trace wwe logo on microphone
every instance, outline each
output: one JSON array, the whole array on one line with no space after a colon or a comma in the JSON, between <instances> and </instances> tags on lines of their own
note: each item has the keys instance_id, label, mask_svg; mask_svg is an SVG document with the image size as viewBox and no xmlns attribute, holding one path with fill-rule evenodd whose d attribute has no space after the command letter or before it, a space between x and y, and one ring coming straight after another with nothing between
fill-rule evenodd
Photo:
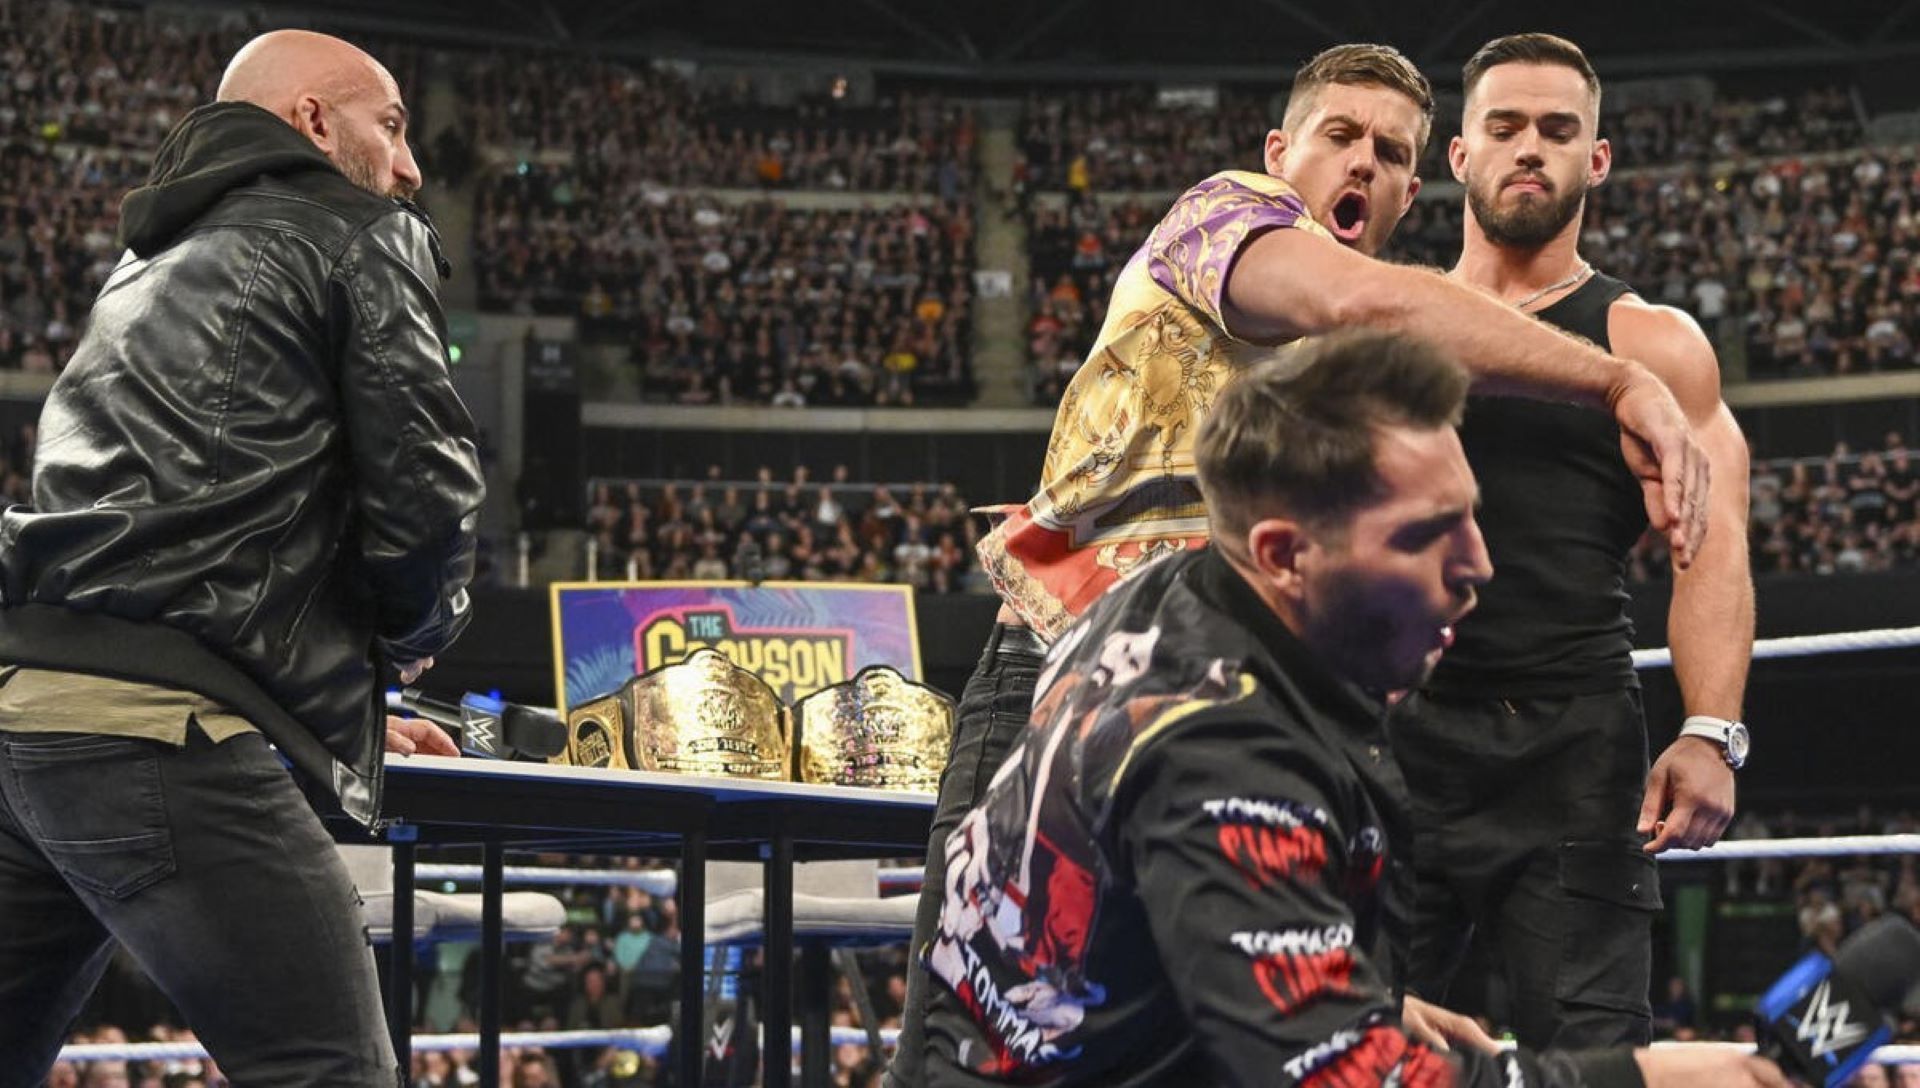
<instances>
[{"instance_id":1,"label":"wwe logo on microphone","mask_svg":"<svg viewBox=\"0 0 1920 1088\"><path fill-rule=\"evenodd\" d=\"M479 751L491 754L498 754L498 740L494 731L494 721L478 716L470 716L463 724L468 744Z\"/></svg>"},{"instance_id":2,"label":"wwe logo on microphone","mask_svg":"<svg viewBox=\"0 0 1920 1088\"><path fill-rule=\"evenodd\" d=\"M1869 1034L1868 1025L1849 1022L1850 1004L1845 1001L1830 1003L1830 982L1822 981L1811 997L1804 1017L1796 1030L1796 1035L1800 1040L1811 1044L1810 1053L1816 1057L1822 1057L1857 1044Z\"/></svg>"}]
</instances>

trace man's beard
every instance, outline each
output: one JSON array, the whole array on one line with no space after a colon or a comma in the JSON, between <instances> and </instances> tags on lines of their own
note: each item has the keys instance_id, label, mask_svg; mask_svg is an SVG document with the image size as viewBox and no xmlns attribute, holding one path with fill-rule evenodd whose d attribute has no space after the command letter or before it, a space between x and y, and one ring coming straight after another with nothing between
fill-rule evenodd
<instances>
[{"instance_id":1,"label":"man's beard","mask_svg":"<svg viewBox=\"0 0 1920 1088\"><path fill-rule=\"evenodd\" d=\"M1554 239L1580 213L1585 195L1585 188L1575 188L1563 193L1552 191L1543 194L1544 200L1517 201L1511 210L1503 210L1477 187L1468 186L1468 201L1475 220L1490 241L1501 247L1524 249L1537 248Z\"/></svg>"},{"instance_id":2,"label":"man's beard","mask_svg":"<svg viewBox=\"0 0 1920 1088\"><path fill-rule=\"evenodd\" d=\"M355 186L377 195L394 199L409 199L412 194L402 186L382 179L381 172L372 155L363 153L344 138L331 158L336 167Z\"/></svg>"},{"instance_id":3,"label":"man's beard","mask_svg":"<svg viewBox=\"0 0 1920 1088\"><path fill-rule=\"evenodd\" d=\"M1426 679L1425 663L1400 662L1392 655L1401 646L1401 632L1393 602L1381 595L1381 587L1349 572L1330 576L1321 586L1314 607L1305 620L1303 637L1334 670L1363 689L1377 694L1417 686Z\"/></svg>"}]
</instances>

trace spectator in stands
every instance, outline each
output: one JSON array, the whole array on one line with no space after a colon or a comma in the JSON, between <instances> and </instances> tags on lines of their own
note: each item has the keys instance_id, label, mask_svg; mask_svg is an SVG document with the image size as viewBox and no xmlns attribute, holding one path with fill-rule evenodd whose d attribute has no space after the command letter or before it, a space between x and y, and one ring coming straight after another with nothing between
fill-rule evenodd
<instances>
[{"instance_id":1,"label":"spectator in stands","mask_svg":"<svg viewBox=\"0 0 1920 1088\"><path fill-rule=\"evenodd\" d=\"M1801 893L1798 914L1798 923L1802 938L1814 949L1830 957L1835 953L1844 929L1843 915L1833 901L1829 889L1816 881Z\"/></svg>"},{"instance_id":2,"label":"spectator in stands","mask_svg":"<svg viewBox=\"0 0 1920 1088\"><path fill-rule=\"evenodd\" d=\"M551 1056L543 1053L525 1053L513 1060L510 1065L512 1088L560 1088L562 1081L555 1063Z\"/></svg>"},{"instance_id":3,"label":"spectator in stands","mask_svg":"<svg viewBox=\"0 0 1920 1088\"><path fill-rule=\"evenodd\" d=\"M628 1025L665 1023L671 1013L678 973L680 937L677 918L677 902L669 898L660 901L658 916L650 925L658 928L633 966L621 971L619 986Z\"/></svg>"},{"instance_id":4,"label":"spectator in stands","mask_svg":"<svg viewBox=\"0 0 1920 1088\"><path fill-rule=\"evenodd\" d=\"M913 93L863 106L832 96L810 98L794 108L759 104L750 86L706 87L669 70L524 52L463 57L454 79L466 105L461 124L471 142L480 147L513 147L525 153L568 152L657 186L776 187L934 192L960 188L973 174L975 137L970 110L957 102Z\"/></svg>"},{"instance_id":5,"label":"spectator in stands","mask_svg":"<svg viewBox=\"0 0 1920 1088\"><path fill-rule=\"evenodd\" d=\"M692 577L697 580L714 581L727 579L729 573L727 563L719 554L718 545L706 542L702 547L700 558L694 562L691 569Z\"/></svg>"},{"instance_id":6,"label":"spectator in stands","mask_svg":"<svg viewBox=\"0 0 1920 1088\"><path fill-rule=\"evenodd\" d=\"M1195 177L1231 165L1253 168L1256 163L1235 161L1244 151L1242 134L1267 127L1268 94L1224 91L1212 109L1193 102L1158 106L1153 88L1135 87L1028 95L1021 137L1021 148L1030 184L1043 189L1110 191L1176 190Z\"/></svg>"},{"instance_id":7,"label":"spectator in stands","mask_svg":"<svg viewBox=\"0 0 1920 1088\"><path fill-rule=\"evenodd\" d=\"M629 306L616 290L612 314L588 326L587 335L627 336L644 394L690 404L717 402L892 403L928 397L962 400L971 394L970 343L972 220L965 204L837 211L788 211L773 202L730 206L676 196L635 214L616 194L556 217L545 212L554 188L572 183L561 167L491 177L480 189L475 244L483 306L571 313L593 283L631 285L636 257L641 259L636 295ZM534 288L542 282L552 287L543 303Z\"/></svg>"},{"instance_id":8,"label":"spectator in stands","mask_svg":"<svg viewBox=\"0 0 1920 1088\"><path fill-rule=\"evenodd\" d=\"M452 1059L447 1053L439 1051L415 1052L412 1064L413 1070L412 1088L458 1088L462 1083L458 1076Z\"/></svg>"},{"instance_id":9,"label":"spectator in stands","mask_svg":"<svg viewBox=\"0 0 1920 1088\"><path fill-rule=\"evenodd\" d=\"M564 1021L566 1030L602 1030L624 1026L625 1018L620 998L608 988L608 967L599 963L589 963L578 972L573 994Z\"/></svg>"},{"instance_id":10,"label":"spectator in stands","mask_svg":"<svg viewBox=\"0 0 1920 1088\"><path fill-rule=\"evenodd\" d=\"M89 1063L87 1070L80 1082L80 1088L131 1088L127 1062L119 1060L98 1060Z\"/></svg>"},{"instance_id":11,"label":"spectator in stands","mask_svg":"<svg viewBox=\"0 0 1920 1088\"><path fill-rule=\"evenodd\" d=\"M1656 1037L1670 1037L1681 1029L1691 1030L1697 1026L1697 1008L1691 992L1684 978L1673 975L1668 982L1664 999L1653 1004L1652 1012L1652 1024Z\"/></svg>"},{"instance_id":12,"label":"spectator in stands","mask_svg":"<svg viewBox=\"0 0 1920 1088\"><path fill-rule=\"evenodd\" d=\"M613 945L614 966L624 975L634 970L656 937L647 929L647 919L644 911L651 906L651 899L638 889L632 889L640 898L641 906L631 900L624 924Z\"/></svg>"},{"instance_id":13,"label":"spectator in stands","mask_svg":"<svg viewBox=\"0 0 1920 1088\"><path fill-rule=\"evenodd\" d=\"M574 930L569 926L562 926L548 942L534 946L520 980L524 1003L520 1010L522 1014L531 1017L551 1016L564 1009L569 996L573 971L580 961Z\"/></svg>"},{"instance_id":14,"label":"spectator in stands","mask_svg":"<svg viewBox=\"0 0 1920 1088\"><path fill-rule=\"evenodd\" d=\"M851 488L845 466L836 466L833 485L805 490L806 472L796 472L794 482L771 488L769 472L753 490L750 509L742 506L740 485L722 482L724 499L712 504L704 484L696 484L683 502L678 484L670 483L651 493L632 482L621 489L595 482L587 518L589 531L601 542L603 570L625 569L638 579L667 578L782 580L849 579L874 582L902 582L938 593L966 591L977 571L971 546L976 528L968 521L966 502L952 485L913 485L903 505L886 486L876 487L867 501Z\"/></svg>"}]
</instances>

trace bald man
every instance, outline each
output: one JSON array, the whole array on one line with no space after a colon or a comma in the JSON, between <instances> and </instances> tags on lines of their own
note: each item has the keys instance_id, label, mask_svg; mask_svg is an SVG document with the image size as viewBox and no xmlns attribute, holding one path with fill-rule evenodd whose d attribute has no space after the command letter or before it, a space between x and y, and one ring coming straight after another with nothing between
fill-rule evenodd
<instances>
[{"instance_id":1,"label":"bald man","mask_svg":"<svg viewBox=\"0 0 1920 1088\"><path fill-rule=\"evenodd\" d=\"M309 799L372 825L379 812L382 750L456 753L442 733L383 715L381 681L416 677L467 623L475 514L484 495L470 420L450 384L437 288L446 267L430 222L408 200L422 182L406 140L407 112L393 77L366 53L326 35L284 30L259 37L235 55L213 103L191 112L158 148L149 182L124 199L120 233L128 250L96 300L86 333L43 407L31 500L0 517L0 1088L39 1085L117 942L134 953L236 1085L401 1084L354 889Z\"/></svg>"}]
</instances>

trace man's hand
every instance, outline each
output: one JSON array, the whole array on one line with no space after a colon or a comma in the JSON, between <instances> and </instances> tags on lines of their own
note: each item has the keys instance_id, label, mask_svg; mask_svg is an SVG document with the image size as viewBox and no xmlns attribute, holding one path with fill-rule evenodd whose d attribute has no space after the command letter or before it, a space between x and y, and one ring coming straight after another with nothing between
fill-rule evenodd
<instances>
[{"instance_id":1,"label":"man's hand","mask_svg":"<svg viewBox=\"0 0 1920 1088\"><path fill-rule=\"evenodd\" d=\"M1703 738L1686 736L1678 738L1658 759L1651 769L1638 822L1639 834L1655 836L1643 849L1656 854L1669 848L1696 849L1716 843L1734 817L1736 789L1734 774L1716 745Z\"/></svg>"},{"instance_id":2,"label":"man's hand","mask_svg":"<svg viewBox=\"0 0 1920 1088\"><path fill-rule=\"evenodd\" d=\"M1679 404L1665 384L1643 367L1633 366L1630 379L1622 383L1608 398L1621 432L1621 446L1629 469L1640 481L1650 523L1667 536L1675 565L1682 569L1690 566L1707 532L1710 464Z\"/></svg>"},{"instance_id":3,"label":"man's hand","mask_svg":"<svg viewBox=\"0 0 1920 1088\"><path fill-rule=\"evenodd\" d=\"M406 755L420 754L459 757L460 753L450 736L436 724L423 719L405 718L389 715L386 720L386 751Z\"/></svg>"},{"instance_id":4,"label":"man's hand","mask_svg":"<svg viewBox=\"0 0 1920 1088\"><path fill-rule=\"evenodd\" d=\"M422 675L434 665L434 658L428 657L417 661L402 663L398 664L400 684L405 685L411 685Z\"/></svg>"},{"instance_id":5,"label":"man's hand","mask_svg":"<svg viewBox=\"0 0 1920 1088\"><path fill-rule=\"evenodd\" d=\"M1737 1047L1720 1044L1683 1044L1634 1050L1634 1055L1647 1088L1700 1088L1709 1084L1716 1088L1791 1088L1792 1083L1773 1062L1744 1053Z\"/></svg>"},{"instance_id":6,"label":"man's hand","mask_svg":"<svg viewBox=\"0 0 1920 1088\"><path fill-rule=\"evenodd\" d=\"M1499 1051L1499 1044L1486 1033L1477 1022L1464 1015L1427 1002L1408 993L1404 998L1401 1013L1401 1024L1407 1035L1440 1051L1451 1051L1453 1043L1459 1043L1489 1055Z\"/></svg>"}]
</instances>

